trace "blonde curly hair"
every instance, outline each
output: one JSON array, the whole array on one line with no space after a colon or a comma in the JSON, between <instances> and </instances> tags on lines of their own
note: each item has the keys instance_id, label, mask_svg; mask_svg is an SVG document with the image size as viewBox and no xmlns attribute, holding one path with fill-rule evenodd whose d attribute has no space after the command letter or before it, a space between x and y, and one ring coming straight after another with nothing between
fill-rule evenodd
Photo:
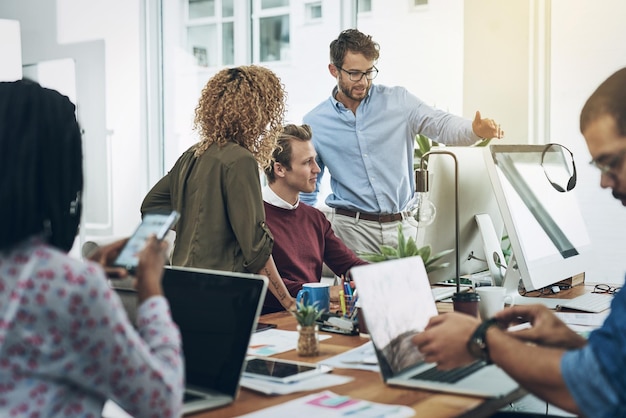
<instances>
[{"instance_id":1,"label":"blonde curly hair","mask_svg":"<svg viewBox=\"0 0 626 418\"><path fill-rule=\"evenodd\" d=\"M194 127L199 133L201 140L196 144L195 155L201 156L212 143L222 146L229 142L235 142L251 152L261 168L265 169L271 162L272 154L278 137L282 131L282 123L284 118L286 93L280 80L270 69L252 65L224 69L215 74L207 83L203 89L195 112Z\"/></svg>"}]
</instances>

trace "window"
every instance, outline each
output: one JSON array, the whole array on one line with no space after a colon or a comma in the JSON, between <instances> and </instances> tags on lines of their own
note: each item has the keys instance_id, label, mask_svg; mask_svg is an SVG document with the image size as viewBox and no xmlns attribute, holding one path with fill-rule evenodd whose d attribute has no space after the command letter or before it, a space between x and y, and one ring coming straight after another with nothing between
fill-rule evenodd
<instances>
[{"instance_id":1,"label":"window","mask_svg":"<svg viewBox=\"0 0 626 418\"><path fill-rule=\"evenodd\" d=\"M372 0L358 0L357 3L357 9L358 13L371 12L372 10Z\"/></svg>"},{"instance_id":2,"label":"window","mask_svg":"<svg viewBox=\"0 0 626 418\"><path fill-rule=\"evenodd\" d=\"M289 0L253 0L253 26L254 34L253 38L254 46L254 60L262 62L281 61L289 60L290 54L290 27Z\"/></svg>"},{"instance_id":3,"label":"window","mask_svg":"<svg viewBox=\"0 0 626 418\"><path fill-rule=\"evenodd\" d=\"M234 64L234 0L188 0L186 44L188 52L195 58L195 64L200 67L215 67Z\"/></svg>"},{"instance_id":4,"label":"window","mask_svg":"<svg viewBox=\"0 0 626 418\"><path fill-rule=\"evenodd\" d=\"M314 21L322 18L322 6L321 2L317 2L313 3L309 3L305 5L306 13L306 20L309 21Z\"/></svg>"}]
</instances>

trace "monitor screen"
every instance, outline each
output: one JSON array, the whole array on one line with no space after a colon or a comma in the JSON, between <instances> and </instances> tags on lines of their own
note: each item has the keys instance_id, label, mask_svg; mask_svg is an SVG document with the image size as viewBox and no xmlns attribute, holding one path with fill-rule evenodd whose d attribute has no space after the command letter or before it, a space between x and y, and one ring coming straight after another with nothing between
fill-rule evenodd
<instances>
[{"instance_id":1,"label":"monitor screen","mask_svg":"<svg viewBox=\"0 0 626 418\"><path fill-rule=\"evenodd\" d=\"M487 214L491 219L497 239L498 250L502 235L503 223L486 168L483 155L483 147L454 147L448 146L441 149L453 153L456 158L458 166L459 210L459 255L460 267L459 271L461 275L482 272L488 269L482 237L475 219L476 214ZM455 183L454 160L451 156L443 154L430 154L428 166L430 184L429 198L436 207L436 215L432 224L424 228L422 244L431 246L433 254L449 249L455 249ZM453 252L443 257L442 262L450 262L448 267L429 273L429 280L432 284L443 281L456 279L456 256Z\"/></svg>"},{"instance_id":2,"label":"monitor screen","mask_svg":"<svg viewBox=\"0 0 626 418\"><path fill-rule=\"evenodd\" d=\"M505 286L517 292L520 277L526 290L537 290L584 272L590 260L591 244L573 187L561 187L561 191L549 179L548 172L553 169L542 163L542 155L546 145L491 145L483 152L491 181L510 241L514 260L506 271Z\"/></svg>"}]
</instances>

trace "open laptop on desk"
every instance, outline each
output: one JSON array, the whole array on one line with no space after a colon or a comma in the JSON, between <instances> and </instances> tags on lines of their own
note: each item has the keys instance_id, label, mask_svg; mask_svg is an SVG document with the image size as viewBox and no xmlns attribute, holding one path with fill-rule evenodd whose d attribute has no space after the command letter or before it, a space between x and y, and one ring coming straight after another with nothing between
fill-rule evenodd
<instances>
[{"instance_id":1,"label":"open laptop on desk","mask_svg":"<svg viewBox=\"0 0 626 418\"><path fill-rule=\"evenodd\" d=\"M430 318L438 314L422 259L418 256L353 267L351 273L359 293L359 298L369 333L378 358L382 377L386 384L485 397L503 397L518 389L519 385L497 366L476 362L469 367L446 372L437 371L434 363L425 363L421 354L411 341L411 337L425 328Z\"/></svg>"},{"instance_id":2,"label":"open laptop on desk","mask_svg":"<svg viewBox=\"0 0 626 418\"><path fill-rule=\"evenodd\" d=\"M173 319L178 326L181 332L185 364L186 386L183 413L187 413L220 407L232 403L236 397L250 339L255 329L267 289L267 279L261 275L176 267L166 267L162 283L165 296L169 302Z\"/></svg>"}]
</instances>

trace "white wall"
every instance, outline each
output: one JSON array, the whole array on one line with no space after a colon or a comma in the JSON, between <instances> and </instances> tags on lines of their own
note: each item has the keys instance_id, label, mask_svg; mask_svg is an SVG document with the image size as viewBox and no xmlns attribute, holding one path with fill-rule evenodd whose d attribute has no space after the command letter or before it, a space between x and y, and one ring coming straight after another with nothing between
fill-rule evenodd
<instances>
[{"instance_id":1,"label":"white wall","mask_svg":"<svg viewBox=\"0 0 626 418\"><path fill-rule=\"evenodd\" d=\"M145 136L142 132L142 90L143 76L140 71L142 59L140 1L96 0L87 2L76 0L3 0L0 4L0 17L19 20L22 27L22 51L24 64L34 64L44 61L69 58L76 62L78 114L81 123L85 129L85 160L86 194L91 192L94 199L86 201L85 218L94 219L93 227L82 228L92 234L114 236L130 234L140 220L139 205L147 189L145 178ZM108 159L107 152L113 157ZM113 194L108 197L109 189Z\"/></svg>"},{"instance_id":2,"label":"white wall","mask_svg":"<svg viewBox=\"0 0 626 418\"><path fill-rule=\"evenodd\" d=\"M22 78L21 38L19 21L4 19L0 19L0 38L3 42L0 42L0 57L3 57L0 61L0 81L14 81Z\"/></svg>"},{"instance_id":3,"label":"white wall","mask_svg":"<svg viewBox=\"0 0 626 418\"><path fill-rule=\"evenodd\" d=\"M552 0L551 86L550 129L552 141L565 143L576 156L579 181L577 187L586 224L596 251L595 262L587 278L597 282L623 283L626 266L626 248L621 231L626 230L626 211L610 192L599 187L600 177L599 171L588 164L590 158L583 138L579 130L579 115L585 101L598 85L617 69L626 66L626 27L623 20L626 15L626 3L619 0L610 0L591 2L580 0Z\"/></svg>"}]
</instances>

